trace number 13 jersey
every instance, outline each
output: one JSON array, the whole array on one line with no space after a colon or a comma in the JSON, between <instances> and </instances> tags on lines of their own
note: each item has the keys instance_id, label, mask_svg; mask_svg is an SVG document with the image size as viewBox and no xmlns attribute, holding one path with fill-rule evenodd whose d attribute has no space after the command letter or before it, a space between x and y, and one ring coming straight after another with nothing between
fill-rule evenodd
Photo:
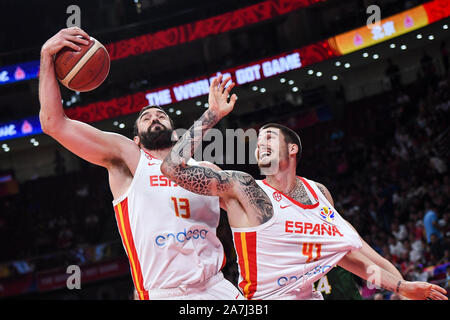
<instances>
[{"instance_id":1,"label":"number 13 jersey","mask_svg":"<svg viewBox=\"0 0 450 320\"><path fill-rule=\"evenodd\" d=\"M333 268L345 254L352 250L361 248L362 244L358 234L352 229L331 205L313 181L298 177L303 184L313 204L309 205L304 205L275 189L264 180L257 182L269 197L273 207L273 215L271 219L260 226L249 228L232 228L234 243L238 258L239 272L239 286L244 296L248 299L323 299L320 293L313 290L313 283Z\"/></svg>"},{"instance_id":2,"label":"number 13 jersey","mask_svg":"<svg viewBox=\"0 0 450 320\"><path fill-rule=\"evenodd\" d=\"M216 235L216 229L219 223L220 214L219 197L198 195L184 189L168 179L161 173L160 168L162 161L141 150L141 156L133 179L127 192L113 202L118 227L123 244L129 260L131 273L135 287L140 299L148 299L148 291L154 289L164 289L175 288L197 284L206 280L219 273L225 262L225 257L223 247Z\"/></svg>"}]
</instances>

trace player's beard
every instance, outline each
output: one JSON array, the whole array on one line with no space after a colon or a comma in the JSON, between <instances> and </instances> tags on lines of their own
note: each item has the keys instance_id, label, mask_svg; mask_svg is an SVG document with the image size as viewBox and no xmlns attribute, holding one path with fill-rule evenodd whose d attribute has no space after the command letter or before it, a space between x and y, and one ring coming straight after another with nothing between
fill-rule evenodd
<instances>
[{"instance_id":1,"label":"player's beard","mask_svg":"<svg viewBox=\"0 0 450 320\"><path fill-rule=\"evenodd\" d=\"M177 142L172 140L173 130L165 128L159 130L151 131L151 126L147 131L139 135L140 140L140 144L145 148L149 150L160 150L168 148L173 146Z\"/></svg>"}]
</instances>

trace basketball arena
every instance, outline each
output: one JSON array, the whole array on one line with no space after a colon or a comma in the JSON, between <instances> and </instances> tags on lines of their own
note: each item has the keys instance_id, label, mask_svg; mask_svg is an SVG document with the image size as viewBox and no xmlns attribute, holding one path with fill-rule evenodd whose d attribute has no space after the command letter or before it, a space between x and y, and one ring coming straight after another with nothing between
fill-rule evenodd
<instances>
[{"instance_id":1,"label":"basketball arena","mask_svg":"<svg viewBox=\"0 0 450 320\"><path fill-rule=\"evenodd\" d=\"M0 1L1 30L0 53L0 300L147 300L178 297L183 286L188 299L283 299L289 291L307 288L323 300L407 300L400 284L429 283L450 291L450 142L449 138L450 108L450 2L446 0L191 0ZM226 194L220 188L183 190L187 182L174 173L206 161L207 173L245 172L240 181L255 181L275 210L258 226L250 219L238 227ZM308 204L274 186L259 167L263 157L270 157L274 147L262 152L261 133L269 122L295 132L292 144L283 131L291 162L298 161L292 179L303 187ZM340 219L349 223L362 240L347 252L367 249L379 268L393 271L392 287L376 271L366 270L369 281L343 267L337 258L327 265L314 263L334 254L313 238L342 239L351 231L336 223ZM171 128L178 138L169 147L177 148L189 135L191 126L217 105L229 108L210 128L189 161L169 162L161 151L160 130ZM288 219L282 222L276 258L265 265L263 240L257 234L277 223L285 210L310 210L318 200L317 221ZM290 254L282 237L298 240L298 254L304 273L294 270L284 257ZM247 217L252 211L240 197L255 195L248 191L235 193ZM150 115L158 119L141 133ZM148 189L146 198L136 200L141 189ZM212 96L217 87L223 96Z\"/></svg>"}]
</instances>

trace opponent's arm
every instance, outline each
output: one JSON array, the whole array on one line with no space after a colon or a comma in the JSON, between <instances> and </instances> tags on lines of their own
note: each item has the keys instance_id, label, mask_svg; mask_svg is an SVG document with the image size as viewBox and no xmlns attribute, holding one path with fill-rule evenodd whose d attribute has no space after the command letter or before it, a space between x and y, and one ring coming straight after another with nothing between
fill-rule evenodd
<instances>
[{"instance_id":1,"label":"opponent's arm","mask_svg":"<svg viewBox=\"0 0 450 320\"><path fill-rule=\"evenodd\" d=\"M341 267L365 280L370 281L374 284L384 288L385 289L397 293L402 296L414 300L424 300L428 299L435 300L449 300L446 296L446 290L437 285L425 282L414 282L406 281L381 268L376 272L380 272L379 276L374 276L374 274L368 272L375 263L359 251L351 251L344 256L338 264Z\"/></svg>"},{"instance_id":2,"label":"opponent's arm","mask_svg":"<svg viewBox=\"0 0 450 320\"><path fill-rule=\"evenodd\" d=\"M85 123L67 118L64 112L61 100L61 95L58 81L55 74L54 63L54 55L65 46L69 47L75 50L80 50L78 44L87 44L88 34L77 27L63 29L45 43L41 50L41 55L39 81L39 98L41 107L39 115L42 128L45 133L51 136L72 152L84 159L92 163L106 167L109 167L114 160L123 158L121 155L127 153L131 159L134 154L129 149L136 151L138 147L133 141L119 134L103 132Z\"/></svg>"},{"instance_id":3,"label":"opponent's arm","mask_svg":"<svg viewBox=\"0 0 450 320\"><path fill-rule=\"evenodd\" d=\"M362 243L362 247L359 251L363 254L369 259L373 261L376 265L382 268L391 273L398 278L403 279L403 277L399 270L390 262L386 259L380 255L368 244L364 240L361 236L359 236ZM333 207L334 207L334 201L329 190L325 186L321 184L316 182L316 184L321 192L322 192ZM345 220L346 223L359 235L357 231L350 223Z\"/></svg>"}]
</instances>

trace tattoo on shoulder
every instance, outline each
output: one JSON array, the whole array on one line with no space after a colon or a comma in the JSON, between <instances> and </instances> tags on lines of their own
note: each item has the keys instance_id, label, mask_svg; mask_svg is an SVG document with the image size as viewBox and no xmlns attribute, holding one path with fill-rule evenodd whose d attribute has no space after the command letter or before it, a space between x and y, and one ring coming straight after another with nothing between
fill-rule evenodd
<instances>
[{"instance_id":1,"label":"tattoo on shoulder","mask_svg":"<svg viewBox=\"0 0 450 320\"><path fill-rule=\"evenodd\" d=\"M323 195L326 197L326 194L324 186L318 183L316 183L317 186Z\"/></svg>"},{"instance_id":2,"label":"tattoo on shoulder","mask_svg":"<svg viewBox=\"0 0 450 320\"><path fill-rule=\"evenodd\" d=\"M241 172L234 172L233 175L234 179L238 182L238 186L245 196L244 198L248 201L250 205L254 207L254 208L258 214L258 219L260 224L267 222L273 215L273 207L271 202L268 196L256 182L251 175Z\"/></svg>"}]
</instances>

